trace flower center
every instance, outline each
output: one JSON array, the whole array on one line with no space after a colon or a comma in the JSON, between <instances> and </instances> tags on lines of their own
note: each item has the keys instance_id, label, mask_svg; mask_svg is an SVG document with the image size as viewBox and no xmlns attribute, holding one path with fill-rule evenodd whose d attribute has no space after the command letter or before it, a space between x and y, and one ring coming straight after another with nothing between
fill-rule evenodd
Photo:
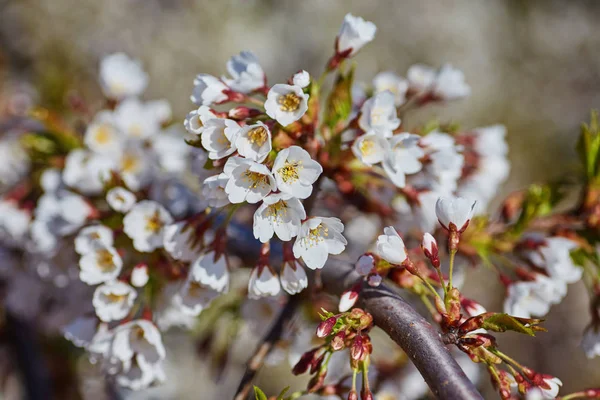
<instances>
[{"instance_id":1,"label":"flower center","mask_svg":"<svg viewBox=\"0 0 600 400\"><path fill-rule=\"evenodd\" d=\"M281 200L271 205L267 208L267 215L271 218L275 220L275 222L279 222L283 220L283 217L287 215L288 210L287 208L287 204L288 203L283 200Z\"/></svg>"},{"instance_id":2,"label":"flower center","mask_svg":"<svg viewBox=\"0 0 600 400\"><path fill-rule=\"evenodd\" d=\"M101 270L105 272L108 272L113 270L115 266L113 258L113 254L108 250L106 249L102 249L97 251L96 255L98 264Z\"/></svg>"},{"instance_id":3,"label":"flower center","mask_svg":"<svg viewBox=\"0 0 600 400\"><path fill-rule=\"evenodd\" d=\"M261 126L254 128L249 131L248 136L250 143L257 145L259 147L263 145L266 141L268 137L267 131L264 126Z\"/></svg>"},{"instance_id":4,"label":"flower center","mask_svg":"<svg viewBox=\"0 0 600 400\"><path fill-rule=\"evenodd\" d=\"M292 162L286 161L283 167L279 168L277 172L285 183L288 184L296 182L299 178L299 170L301 167L302 162L298 161Z\"/></svg>"},{"instance_id":5,"label":"flower center","mask_svg":"<svg viewBox=\"0 0 600 400\"><path fill-rule=\"evenodd\" d=\"M161 230L163 226L163 222L160 217L160 213L157 209L150 217L146 217L146 230L151 232L154 234L158 234L160 230Z\"/></svg>"},{"instance_id":6,"label":"flower center","mask_svg":"<svg viewBox=\"0 0 600 400\"><path fill-rule=\"evenodd\" d=\"M365 155L369 155L373 153L374 151L374 144L373 140L367 139L365 140L364 140L360 143L359 148L362 154Z\"/></svg>"},{"instance_id":7,"label":"flower center","mask_svg":"<svg viewBox=\"0 0 600 400\"><path fill-rule=\"evenodd\" d=\"M280 106L281 111L287 112L291 112L295 111L299 108L301 100L299 96L292 92L284 95L279 96L277 101Z\"/></svg>"},{"instance_id":8,"label":"flower center","mask_svg":"<svg viewBox=\"0 0 600 400\"><path fill-rule=\"evenodd\" d=\"M243 179L250 183L249 188L252 189L268 186L269 182L267 175L260 174L260 173L248 170L243 173Z\"/></svg>"},{"instance_id":9,"label":"flower center","mask_svg":"<svg viewBox=\"0 0 600 400\"><path fill-rule=\"evenodd\" d=\"M309 233L305 240L307 241L309 246L312 247L324 241L325 237L329 236L328 231L328 227L324 226L323 224L319 224L316 228L309 230Z\"/></svg>"},{"instance_id":10,"label":"flower center","mask_svg":"<svg viewBox=\"0 0 600 400\"><path fill-rule=\"evenodd\" d=\"M125 154L122 159L121 162L121 170L124 172L131 172L136 170L139 163L138 164L138 159L136 156L129 154Z\"/></svg>"},{"instance_id":11,"label":"flower center","mask_svg":"<svg viewBox=\"0 0 600 400\"><path fill-rule=\"evenodd\" d=\"M95 137L97 143L102 145L111 142L111 132L110 130L107 126L103 125L97 129Z\"/></svg>"},{"instance_id":12,"label":"flower center","mask_svg":"<svg viewBox=\"0 0 600 400\"><path fill-rule=\"evenodd\" d=\"M120 295L112 293L110 293L105 295L106 299L111 303L124 302L127 297L127 295Z\"/></svg>"}]
</instances>

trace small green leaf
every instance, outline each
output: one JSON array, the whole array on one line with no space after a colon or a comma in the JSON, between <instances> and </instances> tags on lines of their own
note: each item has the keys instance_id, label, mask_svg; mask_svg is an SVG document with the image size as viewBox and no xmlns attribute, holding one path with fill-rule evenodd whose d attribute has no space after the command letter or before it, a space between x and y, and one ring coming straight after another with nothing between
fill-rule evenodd
<instances>
[{"instance_id":1,"label":"small green leaf","mask_svg":"<svg viewBox=\"0 0 600 400\"><path fill-rule=\"evenodd\" d=\"M537 325L542 322L542 320L536 319L529 319L514 317L504 313L495 313L486 317L485 317L481 326L484 329L498 332L513 331L526 334L530 336L535 336L535 331L544 331L545 329Z\"/></svg>"},{"instance_id":2,"label":"small green leaf","mask_svg":"<svg viewBox=\"0 0 600 400\"><path fill-rule=\"evenodd\" d=\"M214 167L213 160L209 159L208 158L203 167L203 168L207 170L211 170L215 168Z\"/></svg>"},{"instance_id":3,"label":"small green leaf","mask_svg":"<svg viewBox=\"0 0 600 400\"><path fill-rule=\"evenodd\" d=\"M286 393L287 392L289 391L290 387L291 386L288 386L284 388L277 397L277 400L283 400Z\"/></svg>"},{"instance_id":4,"label":"small green leaf","mask_svg":"<svg viewBox=\"0 0 600 400\"><path fill-rule=\"evenodd\" d=\"M265 394L261 389L256 386L252 386L254 387L255 399L256 400L268 400L267 396Z\"/></svg>"},{"instance_id":5,"label":"small green leaf","mask_svg":"<svg viewBox=\"0 0 600 400\"><path fill-rule=\"evenodd\" d=\"M186 144L187 144L193 147L199 148L203 148L200 137L192 139L185 139Z\"/></svg>"},{"instance_id":6,"label":"small green leaf","mask_svg":"<svg viewBox=\"0 0 600 400\"><path fill-rule=\"evenodd\" d=\"M346 120L350 114L352 109L352 97L351 90L354 78L354 66L352 66L347 73L340 72L337 77L332 90L328 98L325 119L325 123L332 129L336 126L338 122Z\"/></svg>"}]
</instances>

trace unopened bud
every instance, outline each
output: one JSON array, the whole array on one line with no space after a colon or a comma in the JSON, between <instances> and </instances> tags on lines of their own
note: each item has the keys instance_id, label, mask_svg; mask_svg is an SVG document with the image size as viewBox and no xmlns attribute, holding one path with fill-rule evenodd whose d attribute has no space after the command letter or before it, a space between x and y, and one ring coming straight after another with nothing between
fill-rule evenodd
<instances>
[{"instance_id":1,"label":"unopened bud","mask_svg":"<svg viewBox=\"0 0 600 400\"><path fill-rule=\"evenodd\" d=\"M131 275L131 284L135 287L141 288L141 287L145 286L149 279L147 264L137 264L133 269Z\"/></svg>"},{"instance_id":2,"label":"unopened bud","mask_svg":"<svg viewBox=\"0 0 600 400\"><path fill-rule=\"evenodd\" d=\"M339 307L339 312L345 312L351 309L357 301L359 293L361 287L359 282L351 288L343 293L340 298Z\"/></svg>"},{"instance_id":3,"label":"unopened bud","mask_svg":"<svg viewBox=\"0 0 600 400\"><path fill-rule=\"evenodd\" d=\"M361 335L357 335L354 340L352 344L350 354L351 352L351 358L355 360L361 360L365 352L364 349L362 336Z\"/></svg>"},{"instance_id":4,"label":"unopened bud","mask_svg":"<svg viewBox=\"0 0 600 400\"><path fill-rule=\"evenodd\" d=\"M242 120L255 117L261 114L260 110L255 109L244 106L239 106L233 108L229 110L228 115L231 119Z\"/></svg>"},{"instance_id":5,"label":"unopened bud","mask_svg":"<svg viewBox=\"0 0 600 400\"><path fill-rule=\"evenodd\" d=\"M432 265L436 268L440 268L440 263L438 251L438 246L436 241L434 237L428 233L423 234L423 238L421 246L424 253L427 258L431 261Z\"/></svg>"},{"instance_id":6,"label":"unopened bud","mask_svg":"<svg viewBox=\"0 0 600 400\"><path fill-rule=\"evenodd\" d=\"M360 257L355 265L355 269L360 275L365 276L369 274L371 272L375 265L373 256L369 254L365 254Z\"/></svg>"},{"instance_id":7,"label":"unopened bud","mask_svg":"<svg viewBox=\"0 0 600 400\"><path fill-rule=\"evenodd\" d=\"M333 350L338 351L344 348L345 346L345 341L346 335L345 331L340 331L335 335L331 341L331 346Z\"/></svg>"},{"instance_id":8,"label":"unopened bud","mask_svg":"<svg viewBox=\"0 0 600 400\"><path fill-rule=\"evenodd\" d=\"M353 389L349 392L347 400L358 400L358 395L356 391L356 390Z\"/></svg>"},{"instance_id":9,"label":"unopened bud","mask_svg":"<svg viewBox=\"0 0 600 400\"><path fill-rule=\"evenodd\" d=\"M373 396L372 392L368 389L363 388L361 391L361 400L373 400Z\"/></svg>"},{"instance_id":10,"label":"unopened bud","mask_svg":"<svg viewBox=\"0 0 600 400\"><path fill-rule=\"evenodd\" d=\"M374 274L368 277L367 283L372 287L378 287L381 283L383 278L380 276L382 275Z\"/></svg>"},{"instance_id":11,"label":"unopened bud","mask_svg":"<svg viewBox=\"0 0 600 400\"><path fill-rule=\"evenodd\" d=\"M299 375L307 371L311 364L317 351L320 348L315 348L303 354L300 359L293 368L291 372L295 375Z\"/></svg>"},{"instance_id":12,"label":"unopened bud","mask_svg":"<svg viewBox=\"0 0 600 400\"><path fill-rule=\"evenodd\" d=\"M317 329L316 334L319 338L323 338L329 336L331 333L338 319L334 316L327 319L323 321L318 325Z\"/></svg>"}]
</instances>

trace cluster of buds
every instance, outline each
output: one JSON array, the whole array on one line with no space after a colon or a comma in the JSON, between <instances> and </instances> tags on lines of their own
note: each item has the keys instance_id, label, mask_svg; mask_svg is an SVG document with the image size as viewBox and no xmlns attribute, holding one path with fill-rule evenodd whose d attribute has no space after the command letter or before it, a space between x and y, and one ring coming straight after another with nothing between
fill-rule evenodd
<instances>
[{"instance_id":1,"label":"cluster of buds","mask_svg":"<svg viewBox=\"0 0 600 400\"><path fill-rule=\"evenodd\" d=\"M314 375L308 385L308 393L333 394L342 395L343 385L325 385L324 383L327 373L329 359L334 352L345 350L349 350L350 362L354 377L361 371L363 375L363 385L360 396L364 400L373 398L369 387L367 373L372 351L372 345L369 332L373 326L373 319L370 314L359 308L355 308L350 311L334 314L323 310L322 321L318 326L316 332L316 336L325 340L323 344L310 350L303 355L300 360L293 368L293 373L297 375L306 372L310 369L310 373ZM357 399L356 383L354 378L347 399Z\"/></svg>"}]
</instances>

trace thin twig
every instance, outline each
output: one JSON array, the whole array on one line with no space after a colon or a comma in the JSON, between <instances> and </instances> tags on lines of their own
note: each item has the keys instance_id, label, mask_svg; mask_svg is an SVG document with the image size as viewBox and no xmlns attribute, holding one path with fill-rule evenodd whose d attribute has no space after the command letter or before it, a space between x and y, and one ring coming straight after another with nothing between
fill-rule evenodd
<instances>
[{"instance_id":1,"label":"thin twig","mask_svg":"<svg viewBox=\"0 0 600 400\"><path fill-rule=\"evenodd\" d=\"M297 308L300 303L299 296L290 296L288 301L281 311L277 319L273 324L266 336L260 342L252 356L248 361L246 370L242 378L234 398L236 400L245 400L250 392L252 385L252 381L264 363L266 358L283 334L284 328L293 317Z\"/></svg>"}]
</instances>

